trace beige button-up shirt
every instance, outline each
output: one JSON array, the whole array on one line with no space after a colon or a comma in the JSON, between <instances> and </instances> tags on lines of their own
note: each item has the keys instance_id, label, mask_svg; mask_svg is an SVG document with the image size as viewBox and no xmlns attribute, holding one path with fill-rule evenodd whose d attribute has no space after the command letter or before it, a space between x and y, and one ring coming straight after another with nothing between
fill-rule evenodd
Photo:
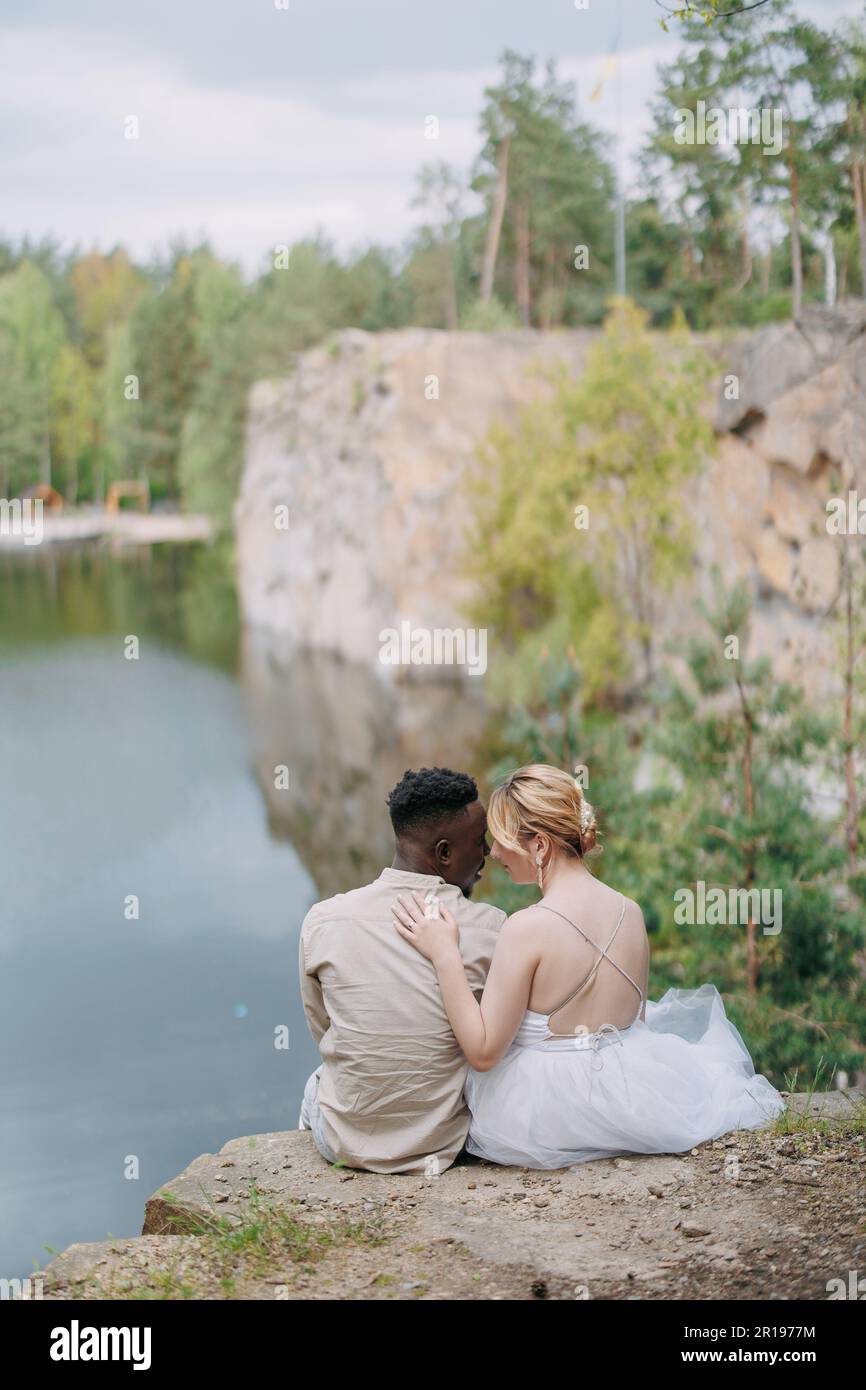
<instances>
[{"instance_id":1,"label":"beige button-up shirt","mask_svg":"<svg viewBox=\"0 0 866 1390\"><path fill-rule=\"evenodd\" d=\"M380 1172L435 1173L450 1166L467 1137L470 1115L462 1097L467 1064L449 1024L434 966L395 930L390 907L398 893L433 890L459 923L459 945L470 987L480 999L504 913L490 904L474 903L441 878L388 868L373 883L314 905L302 924L299 947L300 983L306 1018L324 1062L318 1093L324 1136L336 1155L348 1165Z\"/></svg>"}]
</instances>

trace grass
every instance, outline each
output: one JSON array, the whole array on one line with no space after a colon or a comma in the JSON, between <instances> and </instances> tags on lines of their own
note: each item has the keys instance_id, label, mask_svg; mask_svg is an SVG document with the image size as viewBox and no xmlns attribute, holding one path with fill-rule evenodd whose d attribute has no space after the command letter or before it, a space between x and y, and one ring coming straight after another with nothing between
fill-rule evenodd
<instances>
[{"instance_id":1,"label":"grass","mask_svg":"<svg viewBox=\"0 0 866 1390\"><path fill-rule=\"evenodd\" d=\"M311 1222L270 1202L255 1185L251 1186L248 1206L239 1222L215 1213L197 1218L185 1211L176 1224L182 1234L197 1237L194 1250L187 1246L161 1270L149 1271L144 1281L122 1281L105 1290L97 1275L72 1283L71 1298L93 1296L95 1292L117 1300L201 1299L203 1286L219 1288L224 1298L234 1298L240 1281L265 1281L277 1285L288 1285L293 1274L309 1272L332 1250L349 1246L377 1247L389 1239L381 1216L358 1222L340 1218ZM170 1194L162 1193L164 1200L172 1201ZM182 1263L195 1268L182 1269Z\"/></svg>"},{"instance_id":2,"label":"grass","mask_svg":"<svg viewBox=\"0 0 866 1390\"><path fill-rule=\"evenodd\" d=\"M816 1092L833 1090L835 1068L829 1071L822 1059L817 1066L814 1078L804 1086L799 1084L799 1074L795 1073L786 1079L786 1087L789 1093L802 1092L807 1098L804 1106L795 1110L788 1106L774 1121L768 1132L777 1136L796 1135L807 1137L818 1137L831 1134L837 1137L866 1136L866 1100L852 1100L847 1110L841 1114L837 1113L823 1115L820 1111L812 1113L812 1099ZM841 1096L846 1094L845 1090L840 1090Z\"/></svg>"}]
</instances>

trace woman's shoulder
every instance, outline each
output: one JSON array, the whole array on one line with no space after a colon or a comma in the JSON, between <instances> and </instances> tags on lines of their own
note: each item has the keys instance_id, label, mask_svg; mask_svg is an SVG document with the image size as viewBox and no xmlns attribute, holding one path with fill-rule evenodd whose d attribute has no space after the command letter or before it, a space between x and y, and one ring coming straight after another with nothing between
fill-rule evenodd
<instances>
[{"instance_id":1,"label":"woman's shoulder","mask_svg":"<svg viewBox=\"0 0 866 1390\"><path fill-rule=\"evenodd\" d=\"M624 903L624 918L643 925L644 921L643 912L639 903L635 900L622 893L617 893Z\"/></svg>"},{"instance_id":2,"label":"woman's shoulder","mask_svg":"<svg viewBox=\"0 0 866 1390\"><path fill-rule=\"evenodd\" d=\"M633 939L640 937L646 937L646 928L642 908L638 902L617 890L611 890L615 893L618 907L622 914L621 926L623 935L628 938Z\"/></svg>"},{"instance_id":3,"label":"woman's shoulder","mask_svg":"<svg viewBox=\"0 0 866 1390\"><path fill-rule=\"evenodd\" d=\"M549 918L549 910L544 908L539 902L518 910L507 917L503 925L500 935L507 933L511 938L516 940L537 930L538 926L544 924Z\"/></svg>"},{"instance_id":4,"label":"woman's shoulder","mask_svg":"<svg viewBox=\"0 0 866 1390\"><path fill-rule=\"evenodd\" d=\"M518 910L507 917L501 930L516 938L522 935L536 931L539 927L549 925L552 920L551 914L562 915L559 911L539 902ZM636 901L606 884L599 884L604 899L609 900L610 904L623 911L623 924L627 923L643 929L645 925L642 909ZM582 914L577 911L574 916L578 923Z\"/></svg>"},{"instance_id":5,"label":"woman's shoulder","mask_svg":"<svg viewBox=\"0 0 866 1390\"><path fill-rule=\"evenodd\" d=\"M595 879L593 886L593 892L598 895L596 899L599 903L603 901L618 911L622 908L625 919L643 918L642 910L638 902L627 895L614 885L609 884L599 879Z\"/></svg>"},{"instance_id":6,"label":"woman's shoulder","mask_svg":"<svg viewBox=\"0 0 866 1390\"><path fill-rule=\"evenodd\" d=\"M584 927L591 922L594 932L604 931L606 922L612 928L619 921L620 934L626 936L645 936L646 930L642 908L639 903L615 887L596 879L591 895L584 905L583 911L586 917L577 913L574 918L578 925Z\"/></svg>"}]
</instances>

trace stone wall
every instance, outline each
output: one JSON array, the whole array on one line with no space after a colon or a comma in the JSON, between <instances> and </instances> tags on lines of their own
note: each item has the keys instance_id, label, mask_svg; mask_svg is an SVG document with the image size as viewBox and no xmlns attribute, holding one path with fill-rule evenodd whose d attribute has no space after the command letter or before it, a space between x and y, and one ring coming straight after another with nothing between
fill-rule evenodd
<instances>
[{"instance_id":1,"label":"stone wall","mask_svg":"<svg viewBox=\"0 0 866 1390\"><path fill-rule=\"evenodd\" d=\"M246 463L236 513L240 597L244 618L253 629L361 664L377 664L380 632L405 620L430 628L464 624L468 588L458 566L466 521L465 472L493 420L513 421L519 405L543 389L534 365L559 359L579 373L594 332L474 334L410 329L377 335L351 330L299 357L291 378L257 383L250 400ZM778 671L821 686L832 661L832 639L825 619L837 593L842 540L827 533L825 503L842 481L866 493L866 306L857 303L839 310L808 309L800 325L775 325L715 347L722 377L737 376L738 398L721 393L714 413L719 446L682 498L694 517L697 572L666 607L665 627L679 633L691 620L695 594L707 589L711 566L748 578L755 594L754 651L770 654ZM289 530L274 529L274 506L289 506Z\"/></svg>"}]
</instances>

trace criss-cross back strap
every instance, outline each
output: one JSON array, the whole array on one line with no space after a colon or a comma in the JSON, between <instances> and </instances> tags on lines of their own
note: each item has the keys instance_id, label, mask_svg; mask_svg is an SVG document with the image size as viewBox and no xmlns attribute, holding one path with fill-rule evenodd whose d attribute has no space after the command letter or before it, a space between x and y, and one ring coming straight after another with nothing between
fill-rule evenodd
<instances>
[{"instance_id":1,"label":"criss-cross back strap","mask_svg":"<svg viewBox=\"0 0 866 1390\"><path fill-rule=\"evenodd\" d=\"M597 960L584 979L562 1002L549 1012L549 1017L558 1012L581 992L594 978L603 960L607 959L612 966L635 988L639 996L639 1002L636 1018L639 1013L644 1001L642 990L625 969L612 959L608 954L623 921L625 909L625 897L621 894L622 904L620 914L613 932L604 948L599 947L596 942L592 941L581 928L562 913L542 902L537 905L557 915L578 931L592 948L600 953Z\"/></svg>"}]
</instances>

